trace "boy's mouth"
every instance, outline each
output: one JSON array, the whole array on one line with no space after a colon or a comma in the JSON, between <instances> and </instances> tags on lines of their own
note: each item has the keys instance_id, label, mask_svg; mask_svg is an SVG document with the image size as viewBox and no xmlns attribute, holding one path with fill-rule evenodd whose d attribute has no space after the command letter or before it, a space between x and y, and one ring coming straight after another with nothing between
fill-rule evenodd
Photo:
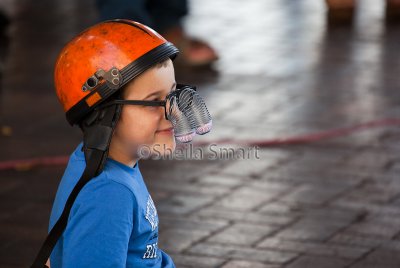
<instances>
[{"instance_id":1,"label":"boy's mouth","mask_svg":"<svg viewBox=\"0 0 400 268\"><path fill-rule=\"evenodd\" d=\"M173 127L169 127L171 128L160 129L162 130L157 130L156 133L163 134L169 134L171 133L172 135L173 131Z\"/></svg>"}]
</instances>

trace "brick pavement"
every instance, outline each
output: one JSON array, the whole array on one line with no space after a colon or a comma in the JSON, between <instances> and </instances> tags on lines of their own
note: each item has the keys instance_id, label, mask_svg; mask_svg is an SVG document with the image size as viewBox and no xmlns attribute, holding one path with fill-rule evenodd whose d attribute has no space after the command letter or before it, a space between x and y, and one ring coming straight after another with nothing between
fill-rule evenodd
<instances>
[{"instance_id":1,"label":"brick pavement","mask_svg":"<svg viewBox=\"0 0 400 268\"><path fill-rule=\"evenodd\" d=\"M178 267L267 268L319 267L387 268L400 266L400 190L399 169L400 130L396 126L367 130L353 135L308 145L277 147L259 150L260 159L252 158L248 160L217 159L157 161L149 160L140 163L160 216L160 246L172 255ZM385 28L379 11L383 9L373 0L360 0L361 8L353 27L327 28L324 19L324 6L317 1L215 1L191 1L193 13L185 22L190 31L209 40L220 53L221 59L215 66L217 72L179 70L178 77L182 81L199 83L201 94L205 96L215 124L213 132L199 140L210 141L226 138L243 139L265 139L306 133L399 115L399 89L400 55L398 49L400 26L394 25ZM0 123L12 127L12 136L0 138L0 160L69 153L79 140L80 132L67 126L52 90L51 69L59 49L71 36L94 21L96 17L91 1L35 1L26 0L13 7L13 24L10 32L11 40L0 98ZM25 171L0 171L0 267L27 267L45 236L50 208L63 167L44 167ZM33 98L38 105L30 105Z\"/></svg>"}]
</instances>

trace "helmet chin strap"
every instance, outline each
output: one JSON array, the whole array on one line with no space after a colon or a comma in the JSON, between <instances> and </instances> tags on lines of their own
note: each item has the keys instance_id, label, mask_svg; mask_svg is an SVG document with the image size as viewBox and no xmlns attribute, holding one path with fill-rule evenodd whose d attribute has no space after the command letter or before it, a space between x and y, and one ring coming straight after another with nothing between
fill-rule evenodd
<instances>
[{"instance_id":1,"label":"helmet chin strap","mask_svg":"<svg viewBox=\"0 0 400 268\"><path fill-rule=\"evenodd\" d=\"M98 110L94 110L87 118L83 120L82 129L84 134L83 141L83 149L87 165L93 158L93 154L98 151L98 152L102 152L103 156L95 172L94 177L100 174L104 167L108 154L112 136L117 123L119 119L121 113L122 107L121 105L114 105Z\"/></svg>"},{"instance_id":2,"label":"helmet chin strap","mask_svg":"<svg viewBox=\"0 0 400 268\"><path fill-rule=\"evenodd\" d=\"M122 108L122 105L111 105L99 110L95 110L83 120L81 127L84 133L83 143L83 147L86 163L85 169L77 184L76 184L67 200L63 211L60 217L48 235L32 265L31 268L47 268L46 263L51 254L51 253L59 238L61 236L67 225L69 215L75 200L82 188L93 178L99 175L102 171L106 162L110 144L113 133L120 116Z\"/></svg>"}]
</instances>

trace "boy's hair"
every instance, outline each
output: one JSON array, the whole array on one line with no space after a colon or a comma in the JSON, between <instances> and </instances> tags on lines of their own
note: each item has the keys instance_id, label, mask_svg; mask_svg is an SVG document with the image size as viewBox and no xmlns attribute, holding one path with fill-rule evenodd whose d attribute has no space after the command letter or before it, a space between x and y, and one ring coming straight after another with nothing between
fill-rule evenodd
<instances>
[{"instance_id":1,"label":"boy's hair","mask_svg":"<svg viewBox=\"0 0 400 268\"><path fill-rule=\"evenodd\" d=\"M167 67L170 60L170 58L164 58L164 59L158 62L149 68L148 70L155 68L159 69L160 68ZM127 85L129 85L129 83L128 84L121 88L119 92L120 93L115 96L118 98L125 99L125 94ZM130 84L131 83L136 80L134 79L130 81Z\"/></svg>"},{"instance_id":2,"label":"boy's hair","mask_svg":"<svg viewBox=\"0 0 400 268\"><path fill-rule=\"evenodd\" d=\"M154 68L154 67L158 68L165 67L167 66L170 59L171 58L166 58L157 63L153 66L150 68Z\"/></svg>"}]
</instances>

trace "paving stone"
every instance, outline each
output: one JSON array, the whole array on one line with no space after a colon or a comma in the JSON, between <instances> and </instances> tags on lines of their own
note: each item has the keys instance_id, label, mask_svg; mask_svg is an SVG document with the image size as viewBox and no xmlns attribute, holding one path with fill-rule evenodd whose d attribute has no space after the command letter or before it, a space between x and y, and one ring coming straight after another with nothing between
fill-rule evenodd
<instances>
[{"instance_id":1,"label":"paving stone","mask_svg":"<svg viewBox=\"0 0 400 268\"><path fill-rule=\"evenodd\" d=\"M325 256L340 258L356 259L366 254L369 250L368 248L364 248L351 246L342 246L333 244L317 243L305 241L300 242L273 238L268 238L263 241L256 246L259 248L273 249L275 250L279 249L284 251L301 253L310 255Z\"/></svg>"},{"instance_id":2,"label":"paving stone","mask_svg":"<svg viewBox=\"0 0 400 268\"><path fill-rule=\"evenodd\" d=\"M338 200L334 200L331 204L338 208L342 207L344 209L353 210L362 212L375 213L382 213L388 215L398 215L400 212L400 208L397 206L390 204L383 204L365 203L360 200L356 201L352 201L341 199L336 199Z\"/></svg>"},{"instance_id":3,"label":"paving stone","mask_svg":"<svg viewBox=\"0 0 400 268\"><path fill-rule=\"evenodd\" d=\"M385 204L397 197L400 190L400 185L398 184L383 182L375 181L367 182L360 187L358 187L350 192L344 196L344 200L349 200L350 202L354 200L357 201L359 200L363 202L374 203L380 204L381 203Z\"/></svg>"},{"instance_id":4,"label":"paving stone","mask_svg":"<svg viewBox=\"0 0 400 268\"><path fill-rule=\"evenodd\" d=\"M261 207L258 211L262 213L269 214L285 215L289 214L296 215L301 215L302 213L298 205L291 203L286 203L277 201L275 202L270 202Z\"/></svg>"},{"instance_id":5,"label":"paving stone","mask_svg":"<svg viewBox=\"0 0 400 268\"><path fill-rule=\"evenodd\" d=\"M272 199L277 197L281 192L285 190L285 187L282 187L279 191L277 188L269 190L265 189L246 186L233 190L227 197L225 197L217 201L215 204L222 207L226 209L235 210L246 210L246 211L254 209Z\"/></svg>"},{"instance_id":6,"label":"paving stone","mask_svg":"<svg viewBox=\"0 0 400 268\"><path fill-rule=\"evenodd\" d=\"M320 205L327 202L346 190L347 187L343 186L331 187L320 187L312 185L304 185L296 189L292 192L280 199L282 201L297 202L316 205Z\"/></svg>"},{"instance_id":7,"label":"paving stone","mask_svg":"<svg viewBox=\"0 0 400 268\"><path fill-rule=\"evenodd\" d=\"M177 194L161 203L157 204L157 210L161 212L166 212L176 214L185 214L193 211L212 202L213 198L212 196L207 196L196 194L198 195L188 194Z\"/></svg>"},{"instance_id":8,"label":"paving stone","mask_svg":"<svg viewBox=\"0 0 400 268\"><path fill-rule=\"evenodd\" d=\"M177 267L206 268L220 267L224 262L226 262L224 259L220 258L209 257L209 256L205 257L177 254L171 254L172 259L173 258L174 262Z\"/></svg>"},{"instance_id":9,"label":"paving stone","mask_svg":"<svg viewBox=\"0 0 400 268\"><path fill-rule=\"evenodd\" d=\"M344 260L336 258L327 257L305 256L301 256L293 262L287 266L285 267L292 268L317 268L321 267L328 268L338 268L345 267L351 262L348 260Z\"/></svg>"},{"instance_id":10,"label":"paving stone","mask_svg":"<svg viewBox=\"0 0 400 268\"><path fill-rule=\"evenodd\" d=\"M211 238L207 239L207 242L214 243L237 245L250 246L264 237L269 234L277 230L277 227L270 226L266 225L257 225L246 223L236 223L213 235Z\"/></svg>"},{"instance_id":11,"label":"paving stone","mask_svg":"<svg viewBox=\"0 0 400 268\"><path fill-rule=\"evenodd\" d=\"M190 181L199 176L203 176L204 175L220 169L220 166L224 164L219 161L215 160L214 161L208 160L185 160L183 165L176 165L172 164L174 160L145 160L140 162L140 169L145 180L149 182L162 181L160 182L165 183L172 179L173 180L179 179L181 181ZM175 162L179 163L182 161L177 161ZM164 172L160 172L161 169Z\"/></svg>"},{"instance_id":12,"label":"paving stone","mask_svg":"<svg viewBox=\"0 0 400 268\"><path fill-rule=\"evenodd\" d=\"M333 166L329 171L316 169L306 166L295 163L290 163L273 168L261 178L268 180L281 182L292 183L293 185L297 185L303 183L315 184L319 185L324 184L331 184L356 185L363 181L367 177L371 175L371 173L365 173L360 171L339 169Z\"/></svg>"},{"instance_id":13,"label":"paving stone","mask_svg":"<svg viewBox=\"0 0 400 268\"><path fill-rule=\"evenodd\" d=\"M181 252L196 242L205 238L209 236L214 232L225 227L228 223L222 220L202 220L186 218L171 217L171 215L160 215L160 224L159 247L168 252Z\"/></svg>"},{"instance_id":14,"label":"paving stone","mask_svg":"<svg viewBox=\"0 0 400 268\"><path fill-rule=\"evenodd\" d=\"M396 225L391 225L382 223L378 221L369 221L358 223L357 223L350 226L345 230L346 232L359 234L365 236L373 236L391 238L395 236L400 230L400 226Z\"/></svg>"},{"instance_id":15,"label":"paving stone","mask_svg":"<svg viewBox=\"0 0 400 268\"><path fill-rule=\"evenodd\" d=\"M400 260L399 250L379 249L378 249L367 255L365 259L361 260L355 264L351 266L352 268L371 267L383 267L387 268L398 267Z\"/></svg>"},{"instance_id":16,"label":"paving stone","mask_svg":"<svg viewBox=\"0 0 400 268\"><path fill-rule=\"evenodd\" d=\"M351 222L363 216L365 213L361 211L346 210L329 205L320 207L311 206L306 204L290 202L282 202L278 201L276 202L270 203L260 208L259 212L266 213L264 214L290 215L297 216L297 217L301 216L306 219L316 221L324 221L329 222L340 221Z\"/></svg>"},{"instance_id":17,"label":"paving stone","mask_svg":"<svg viewBox=\"0 0 400 268\"><path fill-rule=\"evenodd\" d=\"M345 157L349 154L349 151L339 151L331 150L327 148L319 148L316 150L310 150L299 153L297 157L291 158L289 165L296 165L306 167L309 169L319 170L324 169L329 169L338 164L342 162Z\"/></svg>"},{"instance_id":18,"label":"paving stone","mask_svg":"<svg viewBox=\"0 0 400 268\"><path fill-rule=\"evenodd\" d=\"M381 265L373 262L366 262L365 261L349 266L352 268L373 268L380 267L376 265ZM386 264L386 263L381 267L390 268L394 268L398 267L398 264Z\"/></svg>"},{"instance_id":19,"label":"paving stone","mask_svg":"<svg viewBox=\"0 0 400 268\"><path fill-rule=\"evenodd\" d=\"M12 177L13 176L8 177L2 176L1 181L2 179L1 184L2 186L0 190L0 196L3 194L14 190L21 186L23 182Z\"/></svg>"},{"instance_id":20,"label":"paving stone","mask_svg":"<svg viewBox=\"0 0 400 268\"><path fill-rule=\"evenodd\" d=\"M378 237L363 236L343 231L341 232L336 234L328 240L331 242L338 244L351 246L355 246L369 248L371 249L376 247L382 244L387 242L386 238Z\"/></svg>"},{"instance_id":21,"label":"paving stone","mask_svg":"<svg viewBox=\"0 0 400 268\"><path fill-rule=\"evenodd\" d=\"M203 219L183 217L184 218L178 217L173 217L170 215L163 215L163 221L159 225L161 229L177 229L190 231L191 230L199 230L204 231L213 232L220 229L225 227L229 224L227 220L218 219L212 218L214 219Z\"/></svg>"},{"instance_id":22,"label":"paving stone","mask_svg":"<svg viewBox=\"0 0 400 268\"><path fill-rule=\"evenodd\" d=\"M379 247L381 249L395 251L399 251L400 249L400 240L396 239L397 240L389 240L387 241Z\"/></svg>"},{"instance_id":23,"label":"paving stone","mask_svg":"<svg viewBox=\"0 0 400 268\"><path fill-rule=\"evenodd\" d=\"M390 156L387 152L383 153L379 153L369 150L368 151L360 152L352 156L348 157L348 159L346 159L346 164L356 169L360 168L376 170L377 169L383 169L393 158L393 156Z\"/></svg>"},{"instance_id":24,"label":"paving stone","mask_svg":"<svg viewBox=\"0 0 400 268\"><path fill-rule=\"evenodd\" d=\"M201 243L189 248L188 252L192 254L219 257L231 258L241 260L245 259L251 261L266 262L274 264L282 264L287 262L291 260L297 256L298 254L279 251L267 250L261 250L257 249L249 248L238 247L230 245L221 245L205 243Z\"/></svg>"},{"instance_id":25,"label":"paving stone","mask_svg":"<svg viewBox=\"0 0 400 268\"><path fill-rule=\"evenodd\" d=\"M258 263L260 262L256 262L242 261L237 260L233 261L230 261L228 262L220 268L278 268L282 266L273 265L269 264Z\"/></svg>"},{"instance_id":26,"label":"paving stone","mask_svg":"<svg viewBox=\"0 0 400 268\"><path fill-rule=\"evenodd\" d=\"M219 196L229 193L230 188L223 186L213 184L212 186L204 184L200 184L196 182L183 182L179 180L168 180L168 184L162 181L152 182L149 188L151 191L158 192L162 191L163 192L167 192L171 195L176 193L191 194L201 194L213 196ZM180 188L175 186L179 184Z\"/></svg>"},{"instance_id":27,"label":"paving stone","mask_svg":"<svg viewBox=\"0 0 400 268\"><path fill-rule=\"evenodd\" d=\"M40 241L40 240L45 238L47 234L46 230L40 229L36 227L37 228L32 228L32 227L22 223L6 223L2 222L1 224L0 235L0 239L2 242L0 246L3 246L9 243L13 243L24 240L24 238L28 238L36 241Z\"/></svg>"},{"instance_id":28,"label":"paving stone","mask_svg":"<svg viewBox=\"0 0 400 268\"><path fill-rule=\"evenodd\" d=\"M266 194L255 191L254 190L254 194L235 194L233 193L219 200L214 204L222 210L233 210L233 211L237 210L248 211L254 209L263 204L275 197L275 194Z\"/></svg>"},{"instance_id":29,"label":"paving stone","mask_svg":"<svg viewBox=\"0 0 400 268\"><path fill-rule=\"evenodd\" d=\"M222 174L226 174L240 176L257 176L262 175L265 170L276 165L288 157L287 153L279 152L268 151L258 153L259 159L242 160L234 161L223 169L221 171Z\"/></svg>"},{"instance_id":30,"label":"paving stone","mask_svg":"<svg viewBox=\"0 0 400 268\"><path fill-rule=\"evenodd\" d=\"M327 239L345 227L349 225L349 220L345 220L327 221L311 219L304 218L284 229L276 234L276 238L280 238L293 240L314 241L323 241Z\"/></svg>"},{"instance_id":31,"label":"paving stone","mask_svg":"<svg viewBox=\"0 0 400 268\"><path fill-rule=\"evenodd\" d=\"M200 230L193 230L187 231L189 230L172 229L168 229L160 231L159 240L159 244L160 248L167 252L176 253L181 252L189 247L196 242L208 236L210 233L206 231Z\"/></svg>"},{"instance_id":32,"label":"paving stone","mask_svg":"<svg viewBox=\"0 0 400 268\"><path fill-rule=\"evenodd\" d=\"M2 262L2 267L24 267L28 264L30 265L34 257L37 253L37 251L41 244L43 238L39 240L33 239L28 236L23 239L15 241L11 243L4 249L0 250L0 258ZM20 254L16 257L13 253L16 253Z\"/></svg>"},{"instance_id":33,"label":"paving stone","mask_svg":"<svg viewBox=\"0 0 400 268\"><path fill-rule=\"evenodd\" d=\"M259 190L264 190L262 191L270 193L269 192L281 195L292 190L296 186L290 183L261 180L254 180L250 182L245 183L247 184L246 185Z\"/></svg>"},{"instance_id":34,"label":"paving stone","mask_svg":"<svg viewBox=\"0 0 400 268\"><path fill-rule=\"evenodd\" d=\"M196 181L201 185L204 185L210 188L212 187L221 186L225 187L229 189L233 187L238 186L246 182L248 178L244 177L238 177L229 175L217 174L212 174L204 176L203 176Z\"/></svg>"},{"instance_id":35,"label":"paving stone","mask_svg":"<svg viewBox=\"0 0 400 268\"><path fill-rule=\"evenodd\" d=\"M226 210L223 208L216 206L212 206L200 210L196 212L196 215L202 218L210 219L224 219L233 221L238 222L245 222L259 224L264 224L282 226L286 225L294 221L296 219L291 215L271 215L254 212L234 211L230 210Z\"/></svg>"}]
</instances>

